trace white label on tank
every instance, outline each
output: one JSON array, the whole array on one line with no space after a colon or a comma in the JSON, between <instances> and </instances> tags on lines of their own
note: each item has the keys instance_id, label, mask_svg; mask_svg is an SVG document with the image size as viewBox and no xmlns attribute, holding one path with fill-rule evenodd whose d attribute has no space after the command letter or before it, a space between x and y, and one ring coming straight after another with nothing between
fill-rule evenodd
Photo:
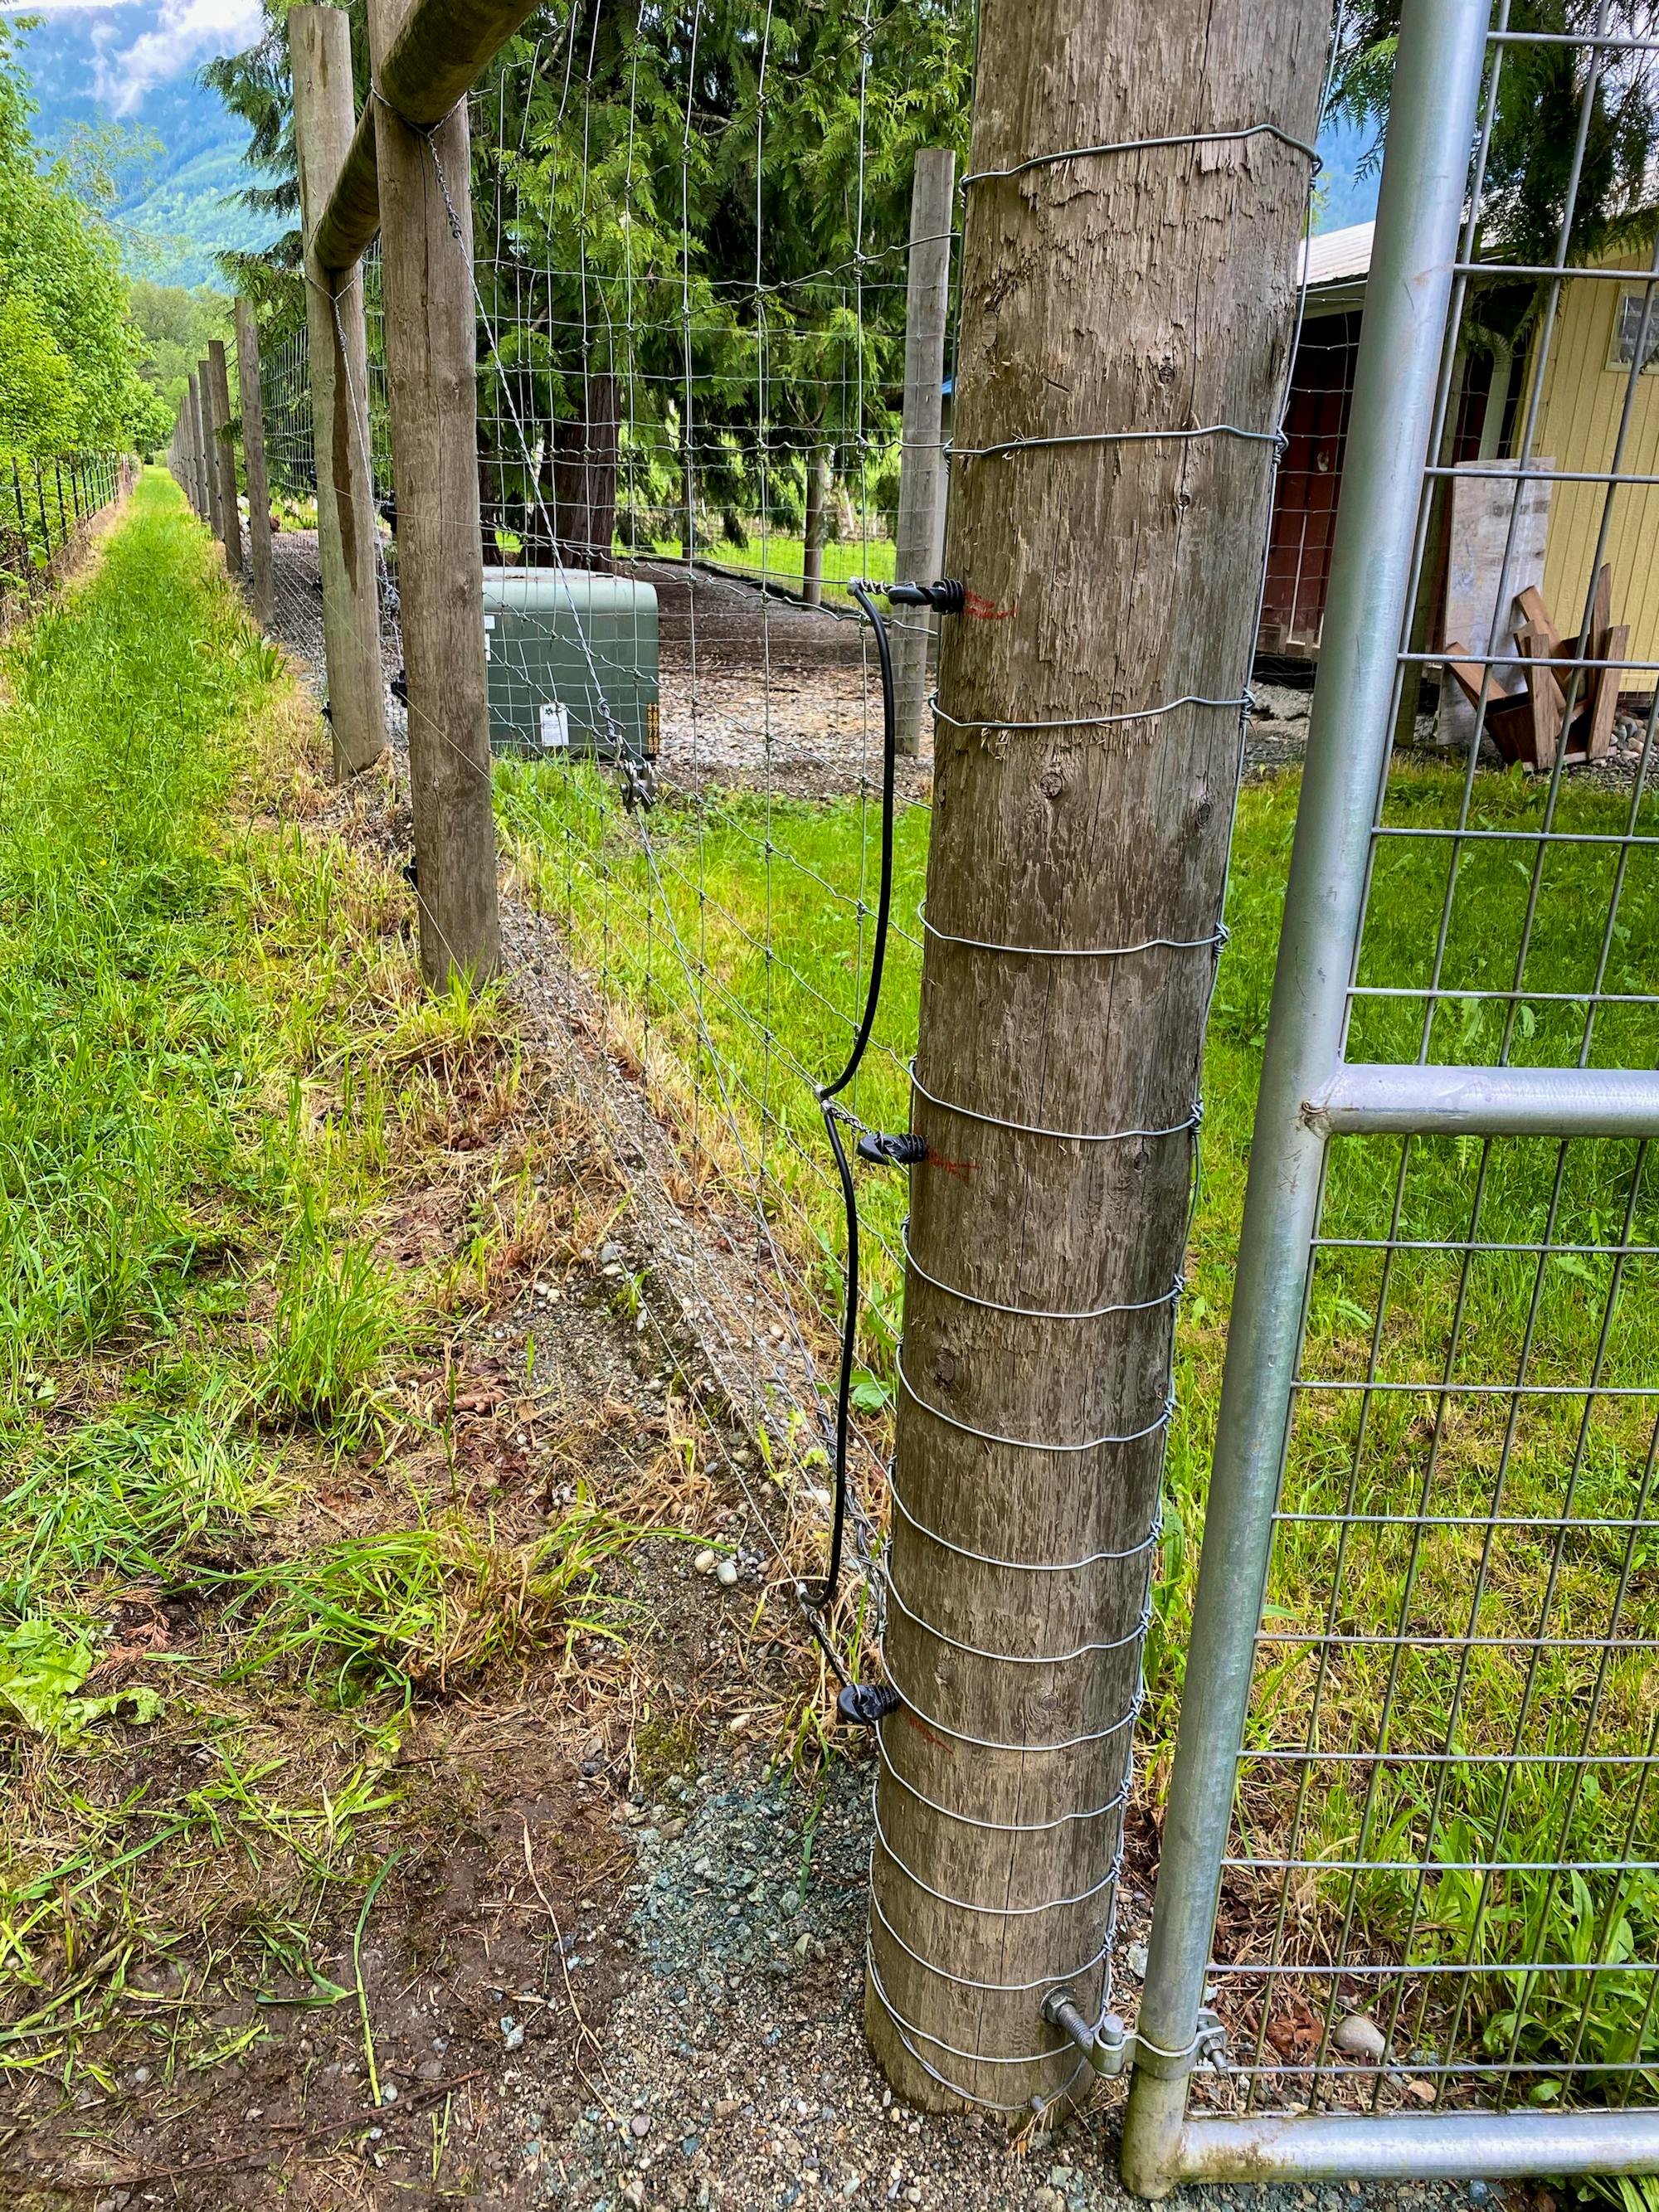
<instances>
[{"instance_id":1,"label":"white label on tank","mask_svg":"<svg viewBox=\"0 0 1659 2212\"><path fill-rule=\"evenodd\" d=\"M544 750L569 749L568 709L564 704L556 702L542 703L539 710L540 743Z\"/></svg>"}]
</instances>

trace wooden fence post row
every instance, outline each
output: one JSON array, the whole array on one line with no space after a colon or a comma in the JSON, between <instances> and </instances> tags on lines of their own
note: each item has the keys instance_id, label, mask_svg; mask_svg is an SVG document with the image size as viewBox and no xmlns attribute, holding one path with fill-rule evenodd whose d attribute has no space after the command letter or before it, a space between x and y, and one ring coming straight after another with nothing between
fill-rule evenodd
<instances>
[{"instance_id":1,"label":"wooden fence post row","mask_svg":"<svg viewBox=\"0 0 1659 2212\"><path fill-rule=\"evenodd\" d=\"M355 117L349 17L332 6L292 7L288 18L299 179L305 238L305 275L327 684L336 776L341 781L373 765L386 747L385 692L380 646L378 526L370 463L367 345L361 272L325 270L311 241L351 142Z\"/></svg>"},{"instance_id":2,"label":"wooden fence post row","mask_svg":"<svg viewBox=\"0 0 1659 2212\"><path fill-rule=\"evenodd\" d=\"M249 562L253 611L261 626L269 629L274 619L274 583L270 523L270 505L264 434L262 382L258 324L250 301L239 297L235 310L239 397L249 516Z\"/></svg>"},{"instance_id":3,"label":"wooden fence post row","mask_svg":"<svg viewBox=\"0 0 1659 2212\"><path fill-rule=\"evenodd\" d=\"M434 67L462 70L462 88L528 10L523 4L454 9L378 0L369 11L369 46L384 95L361 121L354 112L348 19L334 8L296 5L288 14L302 204L326 658L338 772L346 775L374 760L386 743L379 617L379 534L370 453L362 276L362 199L368 194L381 234L385 345L391 416L422 969L435 988L459 973L476 985L499 965L499 929L486 683L476 411L477 339L470 213L470 139L465 102L449 95L436 117L419 113L399 70L416 70L418 93L430 94ZM339 221L341 195L358 202L356 228Z\"/></svg>"}]
</instances>

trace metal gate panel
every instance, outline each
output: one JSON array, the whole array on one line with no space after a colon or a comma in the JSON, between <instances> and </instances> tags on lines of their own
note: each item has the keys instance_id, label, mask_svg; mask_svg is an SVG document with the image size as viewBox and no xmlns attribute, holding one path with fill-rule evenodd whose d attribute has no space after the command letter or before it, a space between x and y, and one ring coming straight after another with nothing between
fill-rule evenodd
<instances>
[{"instance_id":1,"label":"metal gate panel","mask_svg":"<svg viewBox=\"0 0 1659 2212\"><path fill-rule=\"evenodd\" d=\"M1130 2185L1158 2196L1184 2177L1480 2174L1659 2169L1659 1206L1646 1152L1659 1127L1659 810L1649 797L1659 646L1620 634L1620 601L1641 599L1659 532L1659 247L1631 269L1574 260L1605 182L1609 117L1641 94L1659 39L1609 0L1583 33L1516 29L1479 0L1407 0L1326 618L1258 1109L1200 1570L1123 2152ZM1437 766L1393 753L1406 680L1439 667L1418 589L1455 490L1475 483L1509 512L1490 586L1489 649L1466 656L1478 704L1462 749ZM1455 471L1437 459L1466 352L1508 320L1526 340L1510 453ZM1551 250L1528 234L1510 155L1518 104L1549 94L1570 116ZM1524 574L1523 501L1554 502L1544 575ZM1214 2011L1228 2037L1224 2068L1195 2071ZM1502 750L1535 750L1542 773L1482 764Z\"/></svg>"}]
</instances>

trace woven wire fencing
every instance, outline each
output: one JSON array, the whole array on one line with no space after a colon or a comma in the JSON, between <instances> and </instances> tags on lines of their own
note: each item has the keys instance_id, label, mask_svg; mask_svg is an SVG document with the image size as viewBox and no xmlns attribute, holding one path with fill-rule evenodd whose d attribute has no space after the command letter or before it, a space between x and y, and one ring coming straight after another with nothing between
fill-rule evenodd
<instances>
[{"instance_id":1,"label":"woven wire fencing","mask_svg":"<svg viewBox=\"0 0 1659 2212\"><path fill-rule=\"evenodd\" d=\"M1232 2069L1200 2099L1249 2110L1365 2112L1652 2102L1659 2081L1659 1581L1655 1580L1659 1218L1645 1140L1361 1134L1333 1139L1315 1245L1275 1546L1211 1968ZM1418 528L1418 600L1397 660L1396 727L1426 720L1444 750L1395 760L1377 802L1362 946L1348 1000L1350 1061L1648 1070L1659 1060L1659 817L1651 793L1659 645L1650 550L1659 515L1659 252L1639 219L1649 180L1618 169L1618 118L1651 104L1656 41L1631 12L1603 5L1582 34L1496 27ZM1548 99L1564 116L1561 191L1528 198L1510 163L1519 118Z\"/></svg>"},{"instance_id":2,"label":"woven wire fencing","mask_svg":"<svg viewBox=\"0 0 1659 2212\"><path fill-rule=\"evenodd\" d=\"M0 461L0 609L9 597L34 595L55 560L82 526L117 498L121 484L122 457L117 453L76 453L46 458L15 455Z\"/></svg>"},{"instance_id":3,"label":"woven wire fencing","mask_svg":"<svg viewBox=\"0 0 1659 2212\"><path fill-rule=\"evenodd\" d=\"M895 577L912 162L918 145L962 146L970 100L971 9L834 9L809 53L758 7L641 18L637 38L619 46L581 9L514 47L471 99L483 545L498 826L520 898L556 922L583 995L566 1006L623 1086L574 1061L632 1186L682 1256L680 1302L723 1398L753 1420L743 1480L769 1534L767 1571L784 1583L814 1583L829 1553L836 1450L834 1391L845 1313L849 1223L817 1097L854 1040L871 969L882 834L882 692L876 652L848 586ZM1277 765L1296 758L1323 595L1358 318L1351 308L1306 321L1294 357L1263 616L1253 758ZM830 1634L840 1667L855 1674L876 1585L864 1575L884 1522L900 1319L905 1177L890 1168L857 1169L858 1319L846 1467L855 1568ZM897 763L893 916L872 1046L842 1100L853 1136L908 1127L930 811L931 721L924 715L919 752ZM304 329L268 343L262 363L278 629L322 671L309 370ZM364 263L370 438L387 605L382 648L389 685L398 678L397 550L377 261ZM844 93L853 126L823 142L799 88L806 73ZM1203 1446L1183 1407L1174 1435L1190 1474ZM631 1108L629 1090L673 1140L662 1158ZM1156 1639L1153 1664L1173 1682L1174 1632ZM1176 1543L1164 1581L1178 1586L1190 1556Z\"/></svg>"},{"instance_id":4,"label":"woven wire fencing","mask_svg":"<svg viewBox=\"0 0 1659 2212\"><path fill-rule=\"evenodd\" d=\"M809 57L769 51L765 22L660 24L624 55L591 44L566 57L554 131L497 93L494 247L479 269L486 367L480 405L487 536L515 562L538 556L612 573L562 592L595 650L607 626L591 594L605 595L614 659L659 658L660 702L641 722L611 668L588 672L612 711L592 717L592 753L650 760L655 803L628 810L629 782L596 765L511 764L502 772L501 826L523 881L562 919L569 946L606 1006L609 1033L680 1134L691 1171L739 1205L773 1296L745 1354L782 1426L766 1448L793 1475L765 1501L781 1573L816 1577L825 1562L836 1441L830 1399L847 1295L848 1217L817 1094L848 1058L868 982L881 830L882 696L870 638L845 592L849 578L893 576L909 166L907 149L878 143L886 107L931 100L944 134L960 125L936 68L946 15L930 40L902 14L842 11L809 66L856 96L854 134L822 154L820 222L782 203L767 182L779 147L799 131L794 72ZM857 1336L847 1455L849 1516L865 1556L880 1512L897 1340L902 1176L860 1177ZM925 758L907 769L896 831L898 896L872 1048L841 1102L855 1127L906 1129L927 817ZM726 119L712 146L697 112L701 70L727 75ZM645 128L668 112L678 157L665 174L641 156ZM855 1640L865 1595L858 1582L831 1634ZM720 200L735 234L721 242L709 214Z\"/></svg>"},{"instance_id":5,"label":"woven wire fencing","mask_svg":"<svg viewBox=\"0 0 1659 2212\"><path fill-rule=\"evenodd\" d=\"M260 367L261 404L271 530L273 623L277 635L295 649L320 698L325 691L321 572L318 544L317 473L308 335L304 322L283 324L278 334L262 341ZM360 266L369 345L368 412L382 579L382 655L388 683L387 708L393 721L400 716L400 704L392 686L401 662L397 597L388 556L392 553L392 465L378 253L370 253Z\"/></svg>"},{"instance_id":6,"label":"woven wire fencing","mask_svg":"<svg viewBox=\"0 0 1659 2212\"><path fill-rule=\"evenodd\" d=\"M969 12L836 9L811 65L853 95L855 129L818 155L822 205L788 208L775 189L774 134L805 165L794 71L808 57L771 46L765 9L683 22L647 16L625 52L606 52L580 12L512 49L471 100L486 626L497 823L520 907L556 927L569 973L541 983L543 949L508 916L515 988L557 1000L576 1078L622 1162L632 1204L676 1279L662 1307L698 1344L697 1402L748 1424L747 1443L718 1436L765 1529L764 1575L799 1589L823 1574L834 1508L835 1386L847 1303L848 1217L816 1092L845 1062L867 993L882 830L883 699L876 655L847 585L894 575L912 155L916 143L949 143L967 129ZM262 347L264 436L272 501L276 629L323 682L309 351L303 325ZM847 1455L849 1523L866 1565L881 1516L897 1343L902 1176L861 1176L857 1340ZM842 1099L849 1130L905 1128L919 975L929 761L902 761L885 986L869 1053ZM383 659L399 726L397 534L376 262L364 263L370 434L385 597ZM856 1674L871 1595L856 1561L832 1615L815 1624L835 1673ZM646 162L647 123L676 149L666 169ZM664 1321L642 1285L642 1326Z\"/></svg>"}]
</instances>

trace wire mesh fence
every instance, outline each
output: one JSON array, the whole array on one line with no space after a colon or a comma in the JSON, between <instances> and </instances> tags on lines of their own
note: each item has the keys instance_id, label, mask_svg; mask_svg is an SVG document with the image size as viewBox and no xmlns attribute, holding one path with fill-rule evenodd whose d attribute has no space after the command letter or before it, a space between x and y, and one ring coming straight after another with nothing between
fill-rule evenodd
<instances>
[{"instance_id":1,"label":"wire mesh fence","mask_svg":"<svg viewBox=\"0 0 1659 2212\"><path fill-rule=\"evenodd\" d=\"M1652 2102L1659 2082L1659 1735L1655 1729L1656 1216L1647 1142L1638 1138L1355 1133L1333 1140L1312 1253L1273 1553L1210 1972L1232 2061L1200 2102L1249 2111L1385 2113ZM1646 187L1608 194L1608 119L1649 99L1656 43L1630 11L1603 5L1577 33L1495 26L1417 532L1416 591L1395 670L1396 727L1425 678L1440 682L1434 757L1395 757L1377 799L1360 950L1347 998L1346 1058L1365 1064L1645 1070L1659 1062L1657 815L1650 788L1659 641L1650 601L1659 427L1650 374L1659 262L1619 223ZM1522 204L1507 171L1516 113L1547 93L1571 125L1559 196ZM1305 607L1304 567L1285 596Z\"/></svg>"},{"instance_id":2,"label":"wire mesh fence","mask_svg":"<svg viewBox=\"0 0 1659 2212\"><path fill-rule=\"evenodd\" d=\"M830 65L858 85L856 139L837 149L832 206L818 231L790 210L774 231L760 178L789 108L788 53L768 54L762 12L723 55L736 71L712 149L682 24L644 22L625 64L580 37L576 15L510 59L473 99L486 630L498 822L525 899L557 921L607 1053L678 1140L657 1193L664 1210L718 1214L725 1268L699 1260L687 1299L726 1395L758 1415L755 1492L781 1575L807 1584L825 1562L836 1444L832 1389L844 1316L848 1218L816 1092L846 1056L866 996L881 835L882 700L870 639L845 592L849 580L893 575L909 154L877 147L872 106L921 100L960 128L966 18L945 10L924 38L896 11L839 13ZM303 328L266 346L262 364L278 629L319 672L323 663L308 349ZM900 1187L863 1187L860 1320L849 1428L856 1526L872 1531L888 1441L897 1327ZM903 1127L915 1025L927 811L926 757L902 769L896 914L885 994L870 1054L844 1103L861 1125ZM398 696L398 554L376 270L365 264L373 470L386 591L386 668ZM690 203L700 192L747 210L742 243L705 252ZM644 110L681 117L672 168L652 174L640 153ZM855 1583L832 1639L844 1666L868 1595ZM698 17L702 64L727 34ZM604 1083L594 1099L614 1121L633 1119ZM714 174L742 143L748 176ZM638 1159L637 1126L617 1139ZM952 69L934 67L946 31Z\"/></svg>"},{"instance_id":3,"label":"wire mesh fence","mask_svg":"<svg viewBox=\"0 0 1659 2212\"><path fill-rule=\"evenodd\" d=\"M820 1097L861 1031L882 866L883 703L872 638L845 586L895 574L909 148L955 137L970 64L965 15L830 9L819 54L787 49L768 9L652 14L620 45L580 9L515 48L473 99L483 545L496 816L525 918L509 921L509 954L543 972L529 916L556 925L569 969L530 988L569 1033L571 1063L667 1268L668 1293L633 1286L667 1362L690 1331L726 1455L766 1532L763 1579L809 1592L830 1553L850 1228L860 1243L846 1458L855 1570L822 1631L831 1671L853 1675L879 1620L878 1578L904 1268L902 1179L861 1170L851 1220ZM1639 1139L1368 1136L1336 1141L1315 1240L1273 1568L1210 1973L1232 2056L1201 2099L1232 2109L1381 2112L1648 2098L1659 2051L1651 1492L1658 1454L1649 1284L1659 1243ZM1650 795L1659 608L1646 557L1659 486L1655 261L1583 201L1609 115L1643 98L1655 45L1602 9L1583 35L1496 30L1437 407L1394 700L1398 750L1380 796L1346 1049L1369 1062L1649 1068L1659 1059ZM1299 661L1319 649L1361 330L1366 241L1328 276L1309 253L1263 587L1250 762L1296 758ZM1171 1428L1172 1499L1152 1566L1153 1722L1171 1717L1212 1413L1205 1396L1249 1136L1247 1106L1224 1097L1206 1136L1220 1170L1194 1228L1200 1298L1182 1325L1178 1370L1200 1402ZM843 1123L854 1138L908 1127L931 765L899 762L886 982ZM310 380L303 330L269 348L263 368L279 631L322 669ZM1235 885L1258 966L1221 972L1217 1047L1243 1092L1253 1080L1291 803L1269 795L1247 824L1274 874ZM389 687L398 698L397 529L376 270L369 262L368 404ZM1507 167L1514 113L1545 90L1567 100L1577 135L1548 238ZM853 88L856 128L815 153L801 74L822 66ZM780 145L818 198L781 208L767 184Z\"/></svg>"},{"instance_id":4,"label":"wire mesh fence","mask_svg":"<svg viewBox=\"0 0 1659 2212\"><path fill-rule=\"evenodd\" d=\"M80 528L115 499L121 486L122 458L118 453L72 453L45 459L33 455L0 459L0 609L9 598L34 595L55 560Z\"/></svg>"}]
</instances>

